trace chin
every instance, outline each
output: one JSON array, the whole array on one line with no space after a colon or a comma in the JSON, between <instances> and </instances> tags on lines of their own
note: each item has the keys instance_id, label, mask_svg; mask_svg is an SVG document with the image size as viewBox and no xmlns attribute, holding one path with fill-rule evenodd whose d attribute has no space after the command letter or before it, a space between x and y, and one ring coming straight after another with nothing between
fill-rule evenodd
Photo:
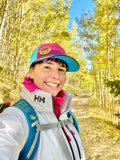
<instances>
[{"instance_id":1,"label":"chin","mask_svg":"<svg viewBox=\"0 0 120 160\"><path fill-rule=\"evenodd\" d=\"M57 94L53 94L51 93L53 97L57 96Z\"/></svg>"},{"instance_id":2,"label":"chin","mask_svg":"<svg viewBox=\"0 0 120 160\"><path fill-rule=\"evenodd\" d=\"M57 96L58 93L51 93L53 97Z\"/></svg>"}]
</instances>

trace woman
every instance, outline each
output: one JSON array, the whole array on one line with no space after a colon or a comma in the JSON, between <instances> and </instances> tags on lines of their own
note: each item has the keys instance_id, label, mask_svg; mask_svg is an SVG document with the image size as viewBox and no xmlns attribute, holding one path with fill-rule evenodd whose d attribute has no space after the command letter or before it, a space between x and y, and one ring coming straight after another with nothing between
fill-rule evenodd
<instances>
[{"instance_id":1,"label":"woman","mask_svg":"<svg viewBox=\"0 0 120 160\"><path fill-rule=\"evenodd\" d=\"M73 95L70 93L62 89L65 83L66 79L66 72L73 72L79 70L79 65L77 61L71 57L67 55L63 48L56 43L47 43L39 46L35 49L32 55L30 60L29 71L29 77L25 77L23 82L24 86L20 96L21 99L25 99L34 109L37 114L39 121L39 125L50 124L58 124L58 126L52 129L44 130L40 132L40 140L38 148L36 153L33 160L81 160L85 160L85 156L82 144L78 133L73 123L67 123L68 118L67 115L71 108L70 106ZM24 146L28 136L29 130L26 118L22 112L18 109L14 107L9 107L1 114L0 119L0 156L0 160L17 160L19 156L20 152Z\"/></svg>"}]
</instances>

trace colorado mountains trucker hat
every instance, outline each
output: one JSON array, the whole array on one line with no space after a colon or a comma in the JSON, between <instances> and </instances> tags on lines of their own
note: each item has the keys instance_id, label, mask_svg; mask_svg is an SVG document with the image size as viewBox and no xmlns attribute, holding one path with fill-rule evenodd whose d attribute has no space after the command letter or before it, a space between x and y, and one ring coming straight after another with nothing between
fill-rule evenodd
<instances>
[{"instance_id":1,"label":"colorado mountains trucker hat","mask_svg":"<svg viewBox=\"0 0 120 160\"><path fill-rule=\"evenodd\" d=\"M65 51L61 46L56 43L44 43L46 44L39 45L33 52L31 56L30 63L29 62L29 67L34 63L36 63L42 61L46 59L52 58L56 58L64 61L67 65L67 71L72 72L74 72L78 70L79 69L79 65L77 61L73 58L69 56L68 57Z\"/></svg>"}]
</instances>

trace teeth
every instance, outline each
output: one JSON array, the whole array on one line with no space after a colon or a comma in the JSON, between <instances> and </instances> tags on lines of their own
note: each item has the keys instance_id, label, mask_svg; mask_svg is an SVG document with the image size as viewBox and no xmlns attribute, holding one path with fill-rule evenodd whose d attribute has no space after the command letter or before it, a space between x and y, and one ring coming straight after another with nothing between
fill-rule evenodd
<instances>
[{"instance_id":1,"label":"teeth","mask_svg":"<svg viewBox=\"0 0 120 160\"><path fill-rule=\"evenodd\" d=\"M56 87L58 86L58 84L54 84L49 82L47 84L51 86Z\"/></svg>"}]
</instances>

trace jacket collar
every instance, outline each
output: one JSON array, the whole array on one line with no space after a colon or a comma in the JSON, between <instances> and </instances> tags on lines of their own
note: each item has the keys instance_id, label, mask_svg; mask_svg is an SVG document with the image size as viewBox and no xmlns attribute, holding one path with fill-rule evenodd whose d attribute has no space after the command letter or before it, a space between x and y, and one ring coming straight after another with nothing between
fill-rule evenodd
<instances>
[{"instance_id":1,"label":"jacket collar","mask_svg":"<svg viewBox=\"0 0 120 160\"><path fill-rule=\"evenodd\" d=\"M25 87L22 90L22 91L20 95L21 100L22 98L29 102L30 103L36 111L41 112L52 112L54 111L53 96L49 93L37 89L32 92L28 91ZM63 92L65 92L64 101L61 105L60 112L61 110L61 114L65 112L68 112L70 108L71 101L73 97L74 96L70 93L66 91Z\"/></svg>"}]
</instances>

